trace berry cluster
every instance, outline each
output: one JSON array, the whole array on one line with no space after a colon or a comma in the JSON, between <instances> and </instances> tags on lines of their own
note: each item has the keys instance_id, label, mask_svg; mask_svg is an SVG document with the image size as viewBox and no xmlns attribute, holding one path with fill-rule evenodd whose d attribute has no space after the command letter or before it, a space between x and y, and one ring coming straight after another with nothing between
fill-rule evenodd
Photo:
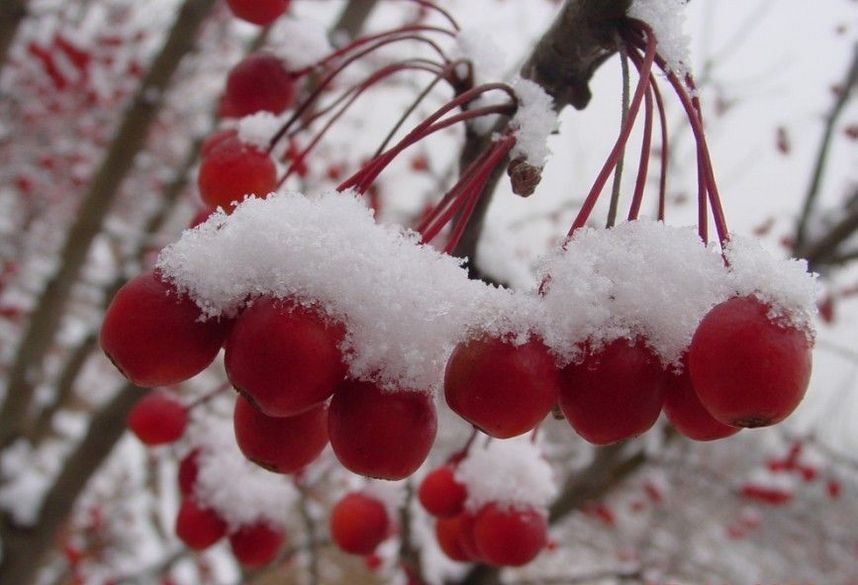
<instances>
[{"instance_id":1,"label":"berry cluster","mask_svg":"<svg viewBox=\"0 0 858 585\"><path fill-rule=\"evenodd\" d=\"M430 471L421 482L418 492L420 502L427 512L436 519L435 534L440 548L450 559L461 562L480 562L496 566L521 566L533 560L547 544L548 529L546 504L546 485L551 485L550 470L537 450L525 443L496 443L485 449L471 447L466 457L456 456L447 464ZM520 476L529 472L528 478Z\"/></svg>"},{"instance_id":2,"label":"berry cluster","mask_svg":"<svg viewBox=\"0 0 858 585\"><path fill-rule=\"evenodd\" d=\"M285 542L285 532L271 522L264 519L236 526L230 526L217 510L207 505L197 497L196 490L198 478L201 453L201 449L193 449L181 460L179 471L179 485L182 501L176 519L176 534L187 546L195 550L203 550L213 545L228 534L231 549L237 561L247 567L255 567L265 565L273 561Z\"/></svg>"}]
</instances>

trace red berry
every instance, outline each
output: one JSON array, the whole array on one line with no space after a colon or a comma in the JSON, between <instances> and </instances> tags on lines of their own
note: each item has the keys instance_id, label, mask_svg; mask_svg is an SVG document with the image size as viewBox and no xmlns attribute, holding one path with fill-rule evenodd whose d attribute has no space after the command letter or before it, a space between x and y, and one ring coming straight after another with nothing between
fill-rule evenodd
<instances>
[{"instance_id":1,"label":"red berry","mask_svg":"<svg viewBox=\"0 0 858 585\"><path fill-rule=\"evenodd\" d=\"M568 421L583 438L592 443L602 445L612 443L642 434L654 424L660 414L667 375L658 361L639 339L633 343L625 339L616 339L596 352L588 351L582 362L569 365L561 371L560 406Z\"/></svg>"},{"instance_id":2,"label":"red berry","mask_svg":"<svg viewBox=\"0 0 858 585\"><path fill-rule=\"evenodd\" d=\"M130 429L144 444L152 446L172 443L179 439L184 433L187 423L187 412L184 406L175 399L161 392L153 392L139 399L129 413L128 424Z\"/></svg>"},{"instance_id":3,"label":"red berry","mask_svg":"<svg viewBox=\"0 0 858 585\"><path fill-rule=\"evenodd\" d=\"M545 515L532 508L522 508L505 506L495 503L488 503L475 515L473 527L475 541L481 556L486 563L498 566L521 566L533 560L545 546L547 541L547 521Z\"/></svg>"},{"instance_id":4,"label":"red berry","mask_svg":"<svg viewBox=\"0 0 858 585\"><path fill-rule=\"evenodd\" d=\"M282 60L268 52L258 52L248 56L231 69L227 77L224 101L229 104L230 112L234 117L241 117L264 111L279 114L292 105L296 96L295 78L286 68Z\"/></svg>"},{"instance_id":5,"label":"red berry","mask_svg":"<svg viewBox=\"0 0 858 585\"><path fill-rule=\"evenodd\" d=\"M455 561L464 562L475 560L473 556L469 554L463 543L463 516L454 516L456 517L438 519L435 526L435 533L439 546L446 556Z\"/></svg>"},{"instance_id":6,"label":"red berry","mask_svg":"<svg viewBox=\"0 0 858 585\"><path fill-rule=\"evenodd\" d=\"M270 24L286 11L290 3L290 0L227 0L227 3L235 16L248 22L262 26Z\"/></svg>"},{"instance_id":7,"label":"red berry","mask_svg":"<svg viewBox=\"0 0 858 585\"><path fill-rule=\"evenodd\" d=\"M204 158L208 156L220 144L228 140L238 138L238 134L237 130L233 128L219 130L205 138L200 147L200 155Z\"/></svg>"},{"instance_id":8,"label":"red berry","mask_svg":"<svg viewBox=\"0 0 858 585\"><path fill-rule=\"evenodd\" d=\"M180 462L178 473L178 481L181 495L187 497L191 496L194 491L199 471L199 459L201 452L201 448L195 448L185 455Z\"/></svg>"},{"instance_id":9,"label":"red berry","mask_svg":"<svg viewBox=\"0 0 858 585\"><path fill-rule=\"evenodd\" d=\"M197 550L205 549L217 542L226 532L226 522L212 509L202 507L193 500L187 499L182 502L176 521L176 534L188 547Z\"/></svg>"},{"instance_id":10,"label":"red berry","mask_svg":"<svg viewBox=\"0 0 858 585\"><path fill-rule=\"evenodd\" d=\"M259 522L251 525L243 526L236 532L230 535L229 539L232 551L237 561L247 567L256 567L265 565L273 561L284 541L284 535L283 531L270 525L266 522Z\"/></svg>"},{"instance_id":11,"label":"red berry","mask_svg":"<svg viewBox=\"0 0 858 585\"><path fill-rule=\"evenodd\" d=\"M283 418L266 416L255 408L243 397L239 396L236 401L234 415L234 426L237 443L245 457L264 468L277 473L293 473L303 468L317 458L328 442L327 425L327 405L321 405L296 416Z\"/></svg>"},{"instance_id":12,"label":"red berry","mask_svg":"<svg viewBox=\"0 0 858 585\"><path fill-rule=\"evenodd\" d=\"M239 316L226 342L225 365L230 382L264 414L274 417L294 416L325 401L343 379L347 370L338 347L345 334L343 326L331 322L315 310L285 301L264 297L257 300Z\"/></svg>"},{"instance_id":13,"label":"red berry","mask_svg":"<svg viewBox=\"0 0 858 585\"><path fill-rule=\"evenodd\" d=\"M393 480L402 479L409 476L423 463L433 443L437 427L436 413L430 396L423 392L403 390L383 390L373 383L354 381L346 381L338 387L331 402L328 422L331 444L338 459L349 470L365 476Z\"/></svg>"},{"instance_id":14,"label":"red berry","mask_svg":"<svg viewBox=\"0 0 858 585\"><path fill-rule=\"evenodd\" d=\"M371 554L376 548L388 535L390 528L390 520L386 509L383 504L376 499L360 493L350 493L341 499L333 508L330 519L331 536L335 544L343 551L351 554L366 555Z\"/></svg>"},{"instance_id":15,"label":"red berry","mask_svg":"<svg viewBox=\"0 0 858 585\"><path fill-rule=\"evenodd\" d=\"M452 410L491 436L506 439L532 430L548 413L556 402L559 390L559 374L548 348L539 340L532 340L518 346L495 337L487 337L460 344L451 355L446 368L444 385L446 401Z\"/></svg>"},{"instance_id":16,"label":"red berry","mask_svg":"<svg viewBox=\"0 0 858 585\"><path fill-rule=\"evenodd\" d=\"M459 542L463 551L471 561L480 562L484 560L477 546L475 538L474 527L476 518L473 513L465 512L460 517L460 538Z\"/></svg>"},{"instance_id":17,"label":"red berry","mask_svg":"<svg viewBox=\"0 0 858 585\"><path fill-rule=\"evenodd\" d=\"M228 322L211 319L204 322L197 321L201 310L187 297L179 296L171 285L163 281L151 271L142 274L127 282L115 295L106 312L100 334L100 343L103 350L125 377L138 386L149 387L179 383L199 373L213 361L219 351L228 331Z\"/></svg>"},{"instance_id":18,"label":"red berry","mask_svg":"<svg viewBox=\"0 0 858 585\"><path fill-rule=\"evenodd\" d=\"M456 481L454 476L455 468L450 465L445 465L430 472L422 481L418 490L418 498L425 509L434 516L440 518L447 518L459 515L463 512L465 501L467 497L467 490L465 486Z\"/></svg>"},{"instance_id":19,"label":"red berry","mask_svg":"<svg viewBox=\"0 0 858 585\"><path fill-rule=\"evenodd\" d=\"M212 148L211 152L203 159L198 176L198 184L203 202L212 207L222 207L226 212L231 212L234 203L240 202L248 195L264 197L277 188L277 174L275 165L270 155L242 142L237 138L227 138Z\"/></svg>"},{"instance_id":20,"label":"red berry","mask_svg":"<svg viewBox=\"0 0 858 585\"><path fill-rule=\"evenodd\" d=\"M665 394L664 410L668 419L676 430L688 438L699 441L707 441L724 438L737 433L740 429L723 424L711 416L701 403L692 385L687 366L681 374L668 376Z\"/></svg>"},{"instance_id":21,"label":"red berry","mask_svg":"<svg viewBox=\"0 0 858 585\"><path fill-rule=\"evenodd\" d=\"M809 381L811 369L811 345L805 333L790 326L774 322L768 317L769 307L753 298L737 296L712 308L703 319L693 337L689 352L689 366L692 383L703 405L713 417L725 424L741 427L757 427L775 424L790 415L803 398Z\"/></svg>"}]
</instances>

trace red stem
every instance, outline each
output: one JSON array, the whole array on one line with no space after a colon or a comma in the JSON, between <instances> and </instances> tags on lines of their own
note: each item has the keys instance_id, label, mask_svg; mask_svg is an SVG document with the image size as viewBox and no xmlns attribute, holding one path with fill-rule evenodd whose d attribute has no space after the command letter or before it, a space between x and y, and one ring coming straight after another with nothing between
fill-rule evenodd
<instances>
[{"instance_id":1,"label":"red stem","mask_svg":"<svg viewBox=\"0 0 858 585\"><path fill-rule=\"evenodd\" d=\"M508 85L501 83L491 83L475 87L457 96L436 111L413 129L394 146L371 161L362 169L347 179L336 188L340 191L354 187L360 192L366 189L384 168L404 149L428 135L450 125L438 126L433 128L433 124L448 112L475 99L484 93L494 90L505 91L517 102L514 92ZM490 106L469 111L459 115L457 121L468 119L481 115L486 115L486 110L493 109L490 113L497 113L494 109L500 106ZM428 128L432 130L427 133Z\"/></svg>"},{"instance_id":2,"label":"red stem","mask_svg":"<svg viewBox=\"0 0 858 585\"><path fill-rule=\"evenodd\" d=\"M438 76L443 75L443 69L437 70L422 64L404 62L387 66L376 72L355 88L349 90L353 94L342 106L326 123L305 148L294 158L287 171L277 184L278 188L299 168L307 156L336 122L341 118L361 95L374 84L395 73L406 70L416 70L427 71Z\"/></svg>"},{"instance_id":3,"label":"red stem","mask_svg":"<svg viewBox=\"0 0 858 585\"><path fill-rule=\"evenodd\" d=\"M653 100L651 88L651 84L648 83L647 91L645 95L645 121L642 140L640 159L634 192L628 217L629 221L638 219L646 184L651 151L653 118Z\"/></svg>"},{"instance_id":4,"label":"red stem","mask_svg":"<svg viewBox=\"0 0 858 585\"><path fill-rule=\"evenodd\" d=\"M474 179L469 189L473 192L466 196L467 202L462 213L459 217L450 238L445 247L445 252L450 255L463 235L472 214L485 189L487 183L495 167L500 163L515 144L515 138L508 136L494 145L491 154L478 175Z\"/></svg>"},{"instance_id":5,"label":"red stem","mask_svg":"<svg viewBox=\"0 0 858 585\"><path fill-rule=\"evenodd\" d=\"M663 58L657 56L655 62L666 75L685 110L698 147L698 168L702 167L702 181L708 194L709 204L712 209L713 217L722 248L729 239L729 232L720 199L703 127L701 111L695 105L687 90L695 91L694 83L690 76L686 77L687 85L682 83L668 65ZM627 40L640 47L643 40L632 35L626 35ZM639 27L651 34L645 24L637 23Z\"/></svg>"},{"instance_id":6,"label":"red stem","mask_svg":"<svg viewBox=\"0 0 858 585\"><path fill-rule=\"evenodd\" d=\"M621 129L620 134L614 146L593 185L570 229L567 236L571 236L576 230L584 226L598 199L606 182L616 165L620 155L626 145L648 86L652 67L656 54L656 40L651 30L647 26L646 33L647 37L646 52L643 63L640 70L641 74L628 113L625 123Z\"/></svg>"},{"instance_id":7,"label":"red stem","mask_svg":"<svg viewBox=\"0 0 858 585\"><path fill-rule=\"evenodd\" d=\"M279 141L289 130L294 123L301 118L306 111L329 85L337 75L359 59L382 47L392 43L404 40L416 40L428 43L437 49L445 63L449 62L442 50L429 39L418 35L405 34L382 39L378 42L360 52L350 56L332 70L322 79L272 138L269 143L268 152L270 153ZM382 33L383 38L391 33Z\"/></svg>"}]
</instances>

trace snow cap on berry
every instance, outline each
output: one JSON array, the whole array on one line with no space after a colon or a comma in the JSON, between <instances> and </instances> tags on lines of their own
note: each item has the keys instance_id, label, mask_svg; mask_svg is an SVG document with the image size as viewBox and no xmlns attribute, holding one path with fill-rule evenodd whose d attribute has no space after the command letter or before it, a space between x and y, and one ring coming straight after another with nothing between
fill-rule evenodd
<instances>
[{"instance_id":1,"label":"snow cap on berry","mask_svg":"<svg viewBox=\"0 0 858 585\"><path fill-rule=\"evenodd\" d=\"M492 502L512 507L532 507L538 509L544 509L558 493L550 465L543 457L538 446L532 443L529 437L520 437L515 439L505 440L494 440L484 447L473 444L467 457L458 465L454 478L467 487L468 495L465 505L468 510L477 511L484 505Z\"/></svg>"},{"instance_id":2,"label":"snow cap on berry","mask_svg":"<svg viewBox=\"0 0 858 585\"><path fill-rule=\"evenodd\" d=\"M519 103L519 107L510 123L511 128L515 128L516 144L512 152L512 159L523 157L529 164L541 168L550 153L547 143L548 137L557 128L557 114L553 108L553 99L538 84L526 79L518 78L513 85Z\"/></svg>"},{"instance_id":3,"label":"snow cap on berry","mask_svg":"<svg viewBox=\"0 0 858 585\"><path fill-rule=\"evenodd\" d=\"M725 255L728 261L730 283L737 296L753 296L770 307L769 318L806 332L811 341L814 336L812 317L817 313L817 303L822 291L817 274L808 272L807 260L801 259L789 259L777 257L766 250L758 241L747 237L733 236L725 249Z\"/></svg>"},{"instance_id":4,"label":"snow cap on berry","mask_svg":"<svg viewBox=\"0 0 858 585\"><path fill-rule=\"evenodd\" d=\"M271 47L271 51L285 62L286 68L292 70L301 69L312 66L331 53L333 49L329 40L328 33L325 27L317 21L307 18L296 19L287 17L278 20L271 35L272 39L283 40Z\"/></svg>"},{"instance_id":5,"label":"snow cap on berry","mask_svg":"<svg viewBox=\"0 0 858 585\"><path fill-rule=\"evenodd\" d=\"M690 38L684 31L686 12L687 0L634 0L627 13L629 17L642 21L649 25L652 29L657 41L656 52L663 57L669 68L680 79L684 79L689 72L690 62Z\"/></svg>"},{"instance_id":6,"label":"snow cap on berry","mask_svg":"<svg viewBox=\"0 0 858 585\"><path fill-rule=\"evenodd\" d=\"M426 391L440 387L446 362L455 344L477 331L524 337L538 318L540 307L534 296L498 288L469 279L459 260L419 243L416 233L376 224L371 211L356 194L332 192L307 198L299 194L272 194L266 199L251 198L238 205L230 217L220 211L161 252L157 268L181 291L189 294L207 317L236 313L252 298L267 295L316 305L332 318L344 322L347 332L343 348L352 378L375 382L385 387Z\"/></svg>"},{"instance_id":7,"label":"snow cap on berry","mask_svg":"<svg viewBox=\"0 0 858 585\"><path fill-rule=\"evenodd\" d=\"M191 429L192 444L199 447L198 465L199 469L194 488L194 497L200 503L215 510L232 531L262 521L278 527L285 525L290 510L294 508L299 497L291 479L265 470L245 458L236 444L231 417L210 417Z\"/></svg>"},{"instance_id":8,"label":"snow cap on berry","mask_svg":"<svg viewBox=\"0 0 858 585\"><path fill-rule=\"evenodd\" d=\"M238 136L241 142L255 147L263 151L267 149L272 138L280 128L284 122L284 117L277 116L267 111L261 111L244 117L239 121L238 130Z\"/></svg>"},{"instance_id":9,"label":"snow cap on berry","mask_svg":"<svg viewBox=\"0 0 858 585\"><path fill-rule=\"evenodd\" d=\"M618 338L642 338L663 364L676 366L690 342L698 323L712 306L729 298L730 292L726 271L719 255L703 246L693 228L674 227L650 220L640 220L620 224L608 230L587 228L578 230L564 250L545 260L541 269L542 275L548 278L544 297L548 319L545 324L544 341L566 364L581 358L582 344L587 341L594 349Z\"/></svg>"}]
</instances>

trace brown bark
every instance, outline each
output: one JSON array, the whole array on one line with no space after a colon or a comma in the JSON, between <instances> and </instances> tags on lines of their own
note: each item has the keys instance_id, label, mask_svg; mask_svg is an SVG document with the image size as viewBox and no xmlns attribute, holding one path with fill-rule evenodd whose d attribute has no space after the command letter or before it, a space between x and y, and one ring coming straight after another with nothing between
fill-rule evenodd
<instances>
[{"instance_id":1,"label":"brown bark","mask_svg":"<svg viewBox=\"0 0 858 585\"><path fill-rule=\"evenodd\" d=\"M2 74L3 68L7 62L8 52L11 47L20 25L26 16L27 11L26 7L25 0L0 0L0 74Z\"/></svg>"},{"instance_id":2,"label":"brown bark","mask_svg":"<svg viewBox=\"0 0 858 585\"><path fill-rule=\"evenodd\" d=\"M4 446L21 433L27 422L27 414L33 393L33 373L38 369L45 354L52 342L72 290L84 265L94 239L101 231L104 220L127 174L131 170L136 155L143 147L148 131L160 108L161 101L151 97L163 95L180 62L193 49L197 31L215 4L215 0L186 0L160 53L155 59L114 138L111 147L91 183L78 215L69 232L59 262L59 269L46 285L19 345L8 379L6 396L0 416L0 447Z\"/></svg>"},{"instance_id":3,"label":"brown bark","mask_svg":"<svg viewBox=\"0 0 858 585\"><path fill-rule=\"evenodd\" d=\"M520 72L522 76L539 84L555 100L555 109L559 112L569 104L578 109L586 108L591 96L589 82L598 67L616 51L615 33L617 21L625 15L632 0L567 0L553 23L539 41ZM474 210L467 228L453 253L459 257L468 258L468 268L471 277L486 278L477 269L477 247L485 218L498 182L508 163L504 162L493 173L480 200ZM460 157L460 168L464 170L473 158L490 144L492 132L483 136L467 133L466 144Z\"/></svg>"}]
</instances>

